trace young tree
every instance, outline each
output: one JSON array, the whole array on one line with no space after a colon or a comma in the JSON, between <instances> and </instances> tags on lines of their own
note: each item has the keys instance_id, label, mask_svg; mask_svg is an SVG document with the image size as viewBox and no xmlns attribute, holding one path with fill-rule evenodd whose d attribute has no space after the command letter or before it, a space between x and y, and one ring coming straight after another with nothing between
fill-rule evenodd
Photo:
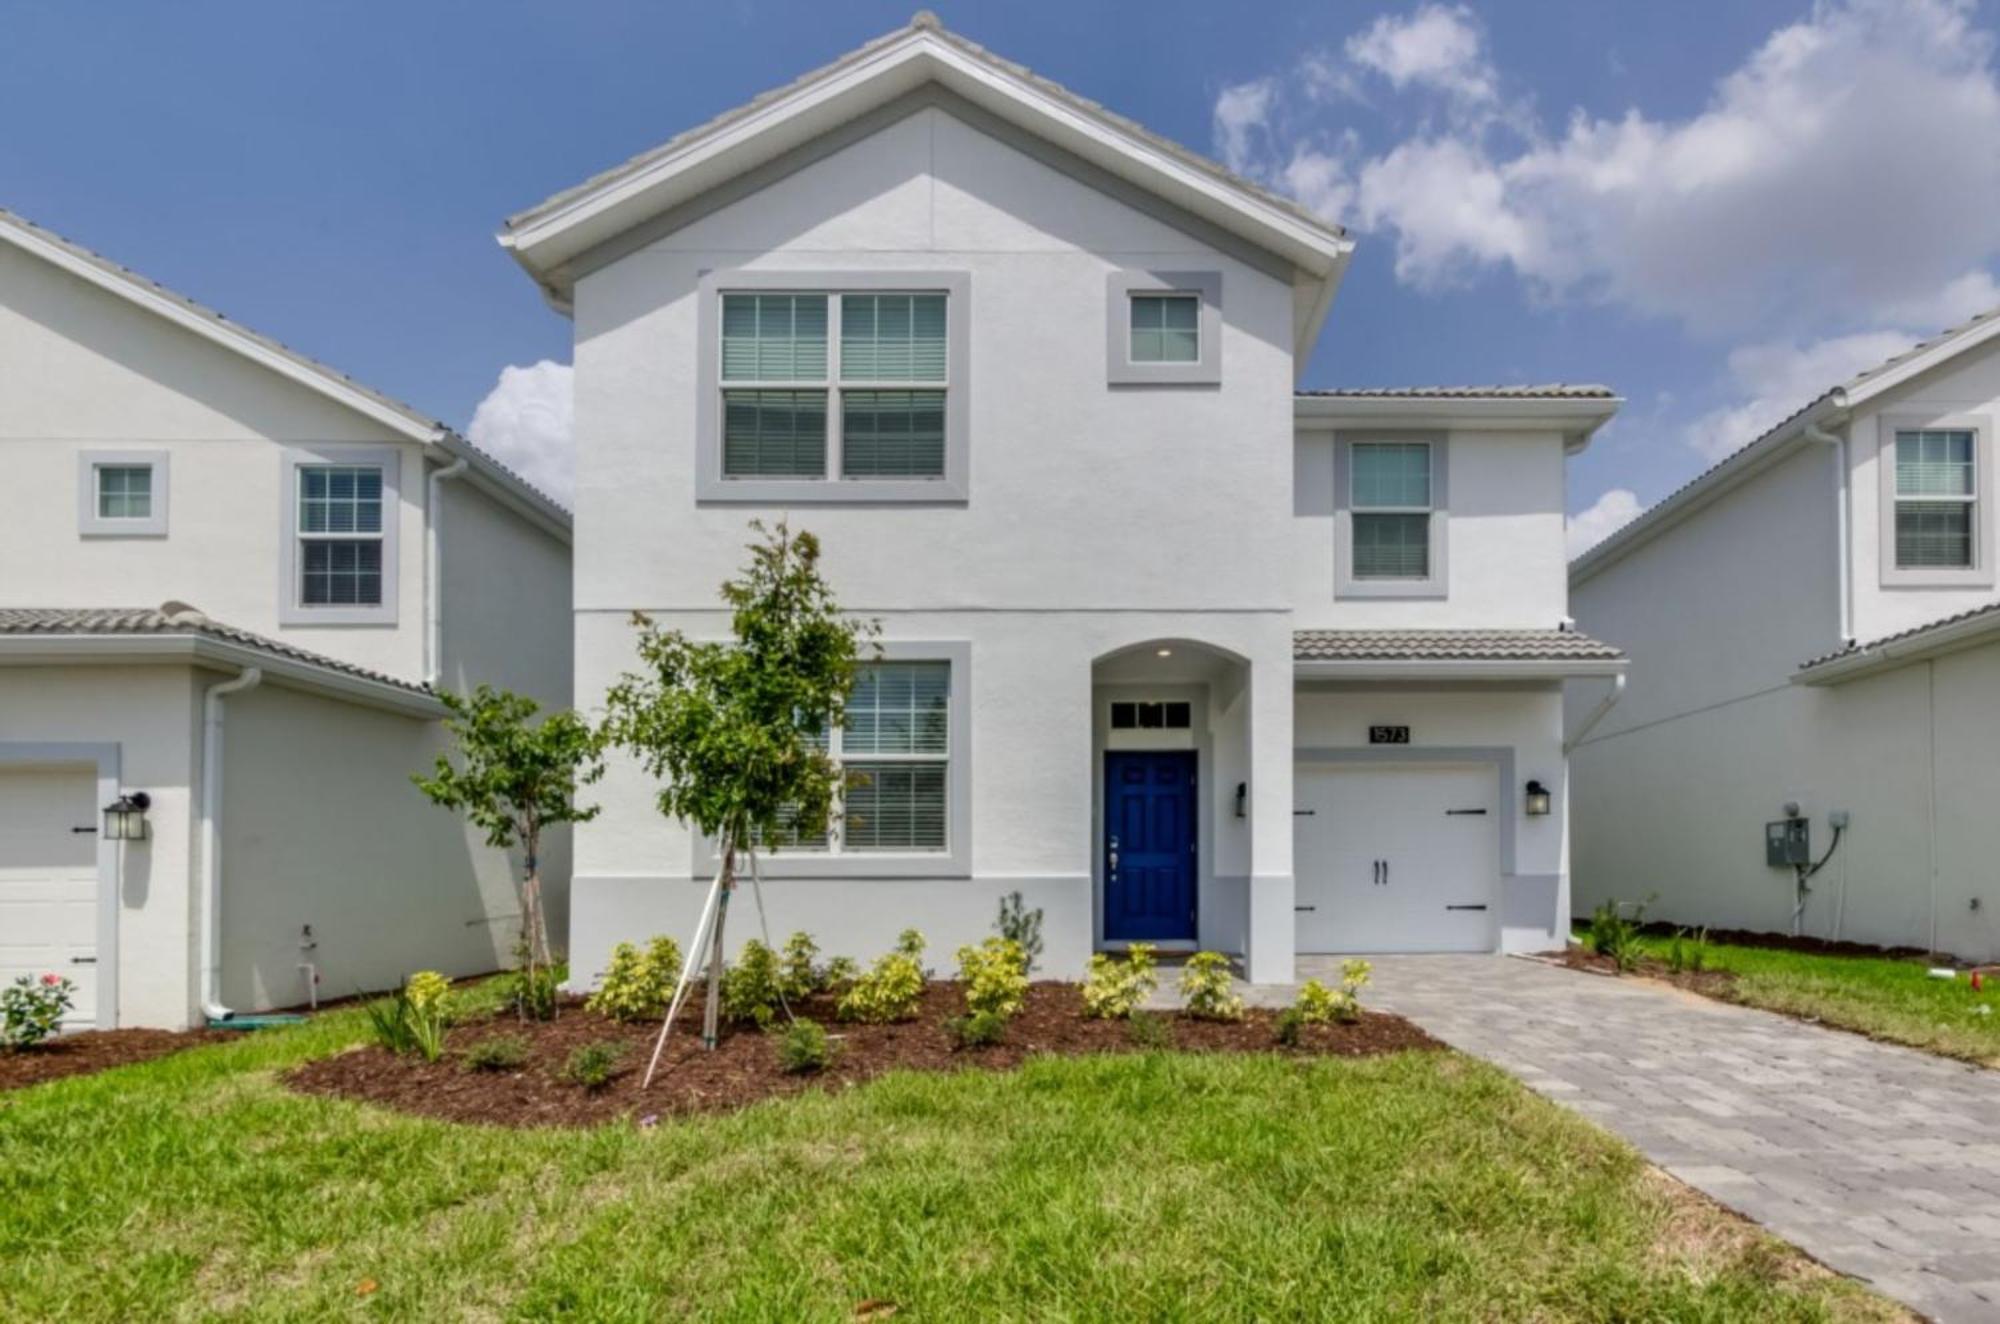
<instances>
[{"instance_id":1,"label":"young tree","mask_svg":"<svg viewBox=\"0 0 2000 1324\"><path fill-rule=\"evenodd\" d=\"M578 788L603 776L602 740L582 717L570 710L553 711L537 723L538 706L532 699L480 684L470 696L441 691L438 697L450 712L443 722L455 748L439 757L432 775L413 774L412 782L437 805L464 812L473 824L485 830L487 844L504 849L520 843L524 857L520 894L522 926L520 945L523 967L530 984L553 964L541 897L540 856L544 834L552 825L592 820L600 809L577 804Z\"/></svg>"},{"instance_id":2,"label":"young tree","mask_svg":"<svg viewBox=\"0 0 2000 1324\"><path fill-rule=\"evenodd\" d=\"M704 1043L715 1044L727 902L736 882L738 857L788 831L811 837L827 830L840 774L825 748L823 733L840 718L853 686L857 659L876 632L875 624L843 615L819 569L820 547L813 534L754 521L749 566L720 590L732 613L733 641L696 643L635 613L641 673L624 675L608 692L606 736L632 753L661 784L656 801L662 815L687 821L719 844L722 864L708 954Z\"/></svg>"}]
</instances>

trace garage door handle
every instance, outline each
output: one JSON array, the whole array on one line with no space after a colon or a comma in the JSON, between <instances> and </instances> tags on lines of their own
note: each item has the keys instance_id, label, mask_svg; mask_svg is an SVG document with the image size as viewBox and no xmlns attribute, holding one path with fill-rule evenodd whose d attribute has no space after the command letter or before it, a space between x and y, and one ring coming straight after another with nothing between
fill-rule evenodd
<instances>
[{"instance_id":1,"label":"garage door handle","mask_svg":"<svg viewBox=\"0 0 2000 1324\"><path fill-rule=\"evenodd\" d=\"M1463 809L1449 809L1445 811L1447 816L1485 816L1489 811L1485 808L1465 808Z\"/></svg>"},{"instance_id":2,"label":"garage door handle","mask_svg":"<svg viewBox=\"0 0 2000 1324\"><path fill-rule=\"evenodd\" d=\"M1316 810L1310 809L1294 809L1294 816L1316 816Z\"/></svg>"},{"instance_id":3,"label":"garage door handle","mask_svg":"<svg viewBox=\"0 0 2000 1324\"><path fill-rule=\"evenodd\" d=\"M97 961L97 957L93 956L74 956L70 958L70 963L74 965L94 965Z\"/></svg>"},{"instance_id":4,"label":"garage door handle","mask_svg":"<svg viewBox=\"0 0 2000 1324\"><path fill-rule=\"evenodd\" d=\"M1485 904L1448 904L1445 908L1449 911L1486 911L1489 907Z\"/></svg>"},{"instance_id":5,"label":"garage door handle","mask_svg":"<svg viewBox=\"0 0 2000 1324\"><path fill-rule=\"evenodd\" d=\"M87 826L74 826L69 830L74 834L95 834L99 829L94 825Z\"/></svg>"},{"instance_id":6,"label":"garage door handle","mask_svg":"<svg viewBox=\"0 0 2000 1324\"><path fill-rule=\"evenodd\" d=\"M1294 906L1295 912L1311 912L1316 911L1317 907L1313 905Z\"/></svg>"}]
</instances>

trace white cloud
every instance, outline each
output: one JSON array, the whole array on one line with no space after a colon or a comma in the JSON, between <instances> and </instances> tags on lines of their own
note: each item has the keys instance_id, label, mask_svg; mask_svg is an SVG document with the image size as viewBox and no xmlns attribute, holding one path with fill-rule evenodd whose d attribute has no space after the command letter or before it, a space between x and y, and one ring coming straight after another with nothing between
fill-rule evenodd
<instances>
[{"instance_id":1,"label":"white cloud","mask_svg":"<svg viewBox=\"0 0 2000 1324\"><path fill-rule=\"evenodd\" d=\"M1214 136L1222 159L1231 169L1243 172L1256 168L1257 137L1268 130L1268 118L1275 89L1275 81L1269 77L1226 87L1218 95L1213 114Z\"/></svg>"},{"instance_id":2,"label":"white cloud","mask_svg":"<svg viewBox=\"0 0 2000 1324\"><path fill-rule=\"evenodd\" d=\"M572 501L574 487L573 370L570 365L544 360L528 366L510 365L502 368L497 383L478 406L467 430L467 438L567 505Z\"/></svg>"},{"instance_id":3,"label":"white cloud","mask_svg":"<svg viewBox=\"0 0 2000 1324\"><path fill-rule=\"evenodd\" d=\"M1354 212L1365 229L1393 227L1397 234L1395 269L1399 278L1423 290L1450 286L1470 268L1486 263L1510 262L1519 267L1536 263L1537 227L1511 210L1504 181L1475 146L1455 137L1408 141L1362 167Z\"/></svg>"},{"instance_id":4,"label":"white cloud","mask_svg":"<svg viewBox=\"0 0 2000 1324\"><path fill-rule=\"evenodd\" d=\"M1614 488L1605 492L1587 509L1568 517L1566 530L1568 556L1575 558L1637 517L1644 510L1635 493L1629 489Z\"/></svg>"},{"instance_id":5,"label":"white cloud","mask_svg":"<svg viewBox=\"0 0 2000 1324\"><path fill-rule=\"evenodd\" d=\"M1367 29L1348 38L1343 47L1347 58L1355 65L1385 77L1398 92L1414 85L1435 89L1468 103L1490 102L1497 97L1497 78L1485 55L1483 34L1470 8L1432 3L1423 5L1407 18L1382 15ZM1322 72L1331 81L1332 72Z\"/></svg>"},{"instance_id":6,"label":"white cloud","mask_svg":"<svg viewBox=\"0 0 2000 1324\"><path fill-rule=\"evenodd\" d=\"M1728 359L1728 373L1741 397L1738 403L1706 413L1685 428L1684 440L1710 462L1725 458L1824 392L1909 347L1917 337L1899 330L1875 330L1799 344L1781 341L1749 345L1732 351Z\"/></svg>"}]
</instances>

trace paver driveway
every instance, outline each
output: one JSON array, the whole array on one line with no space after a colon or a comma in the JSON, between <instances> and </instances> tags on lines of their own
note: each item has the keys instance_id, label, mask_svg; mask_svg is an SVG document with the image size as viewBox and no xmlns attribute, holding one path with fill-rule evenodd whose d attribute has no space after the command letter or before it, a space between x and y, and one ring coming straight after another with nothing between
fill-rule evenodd
<instances>
[{"instance_id":1,"label":"paver driveway","mask_svg":"<svg viewBox=\"0 0 2000 1324\"><path fill-rule=\"evenodd\" d=\"M2000 1074L1751 1009L1729 1006L1653 983L1588 975L1510 957L1378 957L1367 1003L1405 1015L1447 1043L1506 1068L1534 1089L1617 1132L1668 1171L1835 1267L1942 1321L2000 1321ZM1338 961L1302 957L1299 979L1337 973Z\"/></svg>"}]
</instances>

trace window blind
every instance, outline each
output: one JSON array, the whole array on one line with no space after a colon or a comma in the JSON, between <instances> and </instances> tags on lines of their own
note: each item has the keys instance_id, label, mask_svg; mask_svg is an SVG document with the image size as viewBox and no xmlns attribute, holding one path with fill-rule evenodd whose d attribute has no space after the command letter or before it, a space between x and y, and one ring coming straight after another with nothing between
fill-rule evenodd
<instances>
[{"instance_id":1,"label":"window blind","mask_svg":"<svg viewBox=\"0 0 2000 1324\"><path fill-rule=\"evenodd\" d=\"M1357 578L1427 578L1429 574L1429 515L1420 513L1370 513L1357 511L1352 514L1353 552L1353 575Z\"/></svg>"},{"instance_id":2,"label":"window blind","mask_svg":"<svg viewBox=\"0 0 2000 1324\"><path fill-rule=\"evenodd\" d=\"M722 376L725 381L787 382L792 381L823 381L827 378L828 298L823 294L728 294L723 297L722 334Z\"/></svg>"},{"instance_id":3,"label":"window blind","mask_svg":"<svg viewBox=\"0 0 2000 1324\"><path fill-rule=\"evenodd\" d=\"M942 478L945 470L945 392L848 390L842 392L842 473L848 478Z\"/></svg>"},{"instance_id":4,"label":"window blind","mask_svg":"<svg viewBox=\"0 0 2000 1324\"><path fill-rule=\"evenodd\" d=\"M729 390L724 392L723 472L731 477L824 477L826 468L826 392L809 390Z\"/></svg>"},{"instance_id":5,"label":"window blind","mask_svg":"<svg viewBox=\"0 0 2000 1324\"><path fill-rule=\"evenodd\" d=\"M846 294L841 296L841 378L851 381L944 382L947 375L947 318L944 294Z\"/></svg>"}]
</instances>

